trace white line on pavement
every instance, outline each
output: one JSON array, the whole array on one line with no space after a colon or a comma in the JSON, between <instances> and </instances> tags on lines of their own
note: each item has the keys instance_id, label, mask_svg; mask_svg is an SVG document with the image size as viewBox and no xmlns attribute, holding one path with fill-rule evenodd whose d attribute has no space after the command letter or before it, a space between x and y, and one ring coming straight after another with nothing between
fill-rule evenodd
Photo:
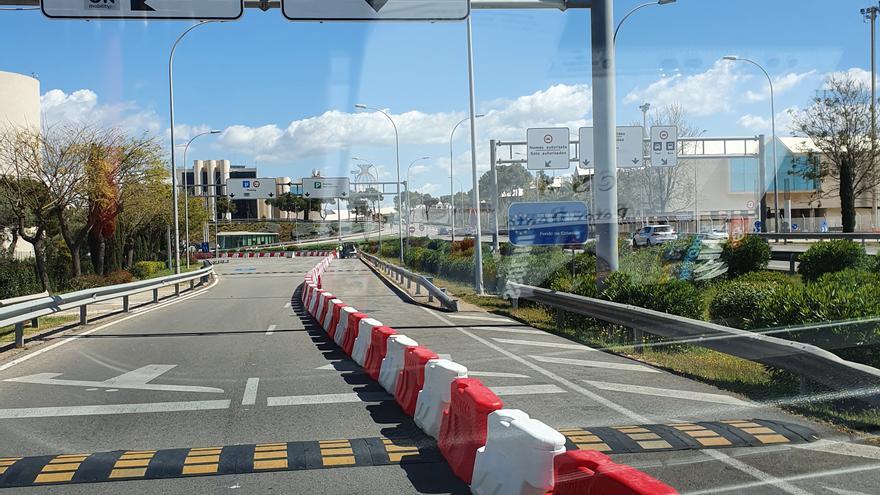
<instances>
[{"instance_id":1,"label":"white line on pavement","mask_svg":"<svg viewBox=\"0 0 880 495\"><path fill-rule=\"evenodd\" d=\"M53 344L41 348L1 365L0 366L0 371L3 371L23 362L68 343L116 324L136 317L186 300L199 295L219 284L220 278L216 277L212 283L203 289L195 293L179 297L166 302L160 303L151 307L139 310L134 310L131 315L123 317L92 329L80 333L72 336Z\"/></svg>"},{"instance_id":2,"label":"white line on pavement","mask_svg":"<svg viewBox=\"0 0 880 495\"><path fill-rule=\"evenodd\" d=\"M478 330L491 331L511 333L524 334L529 334L546 335L546 332L531 329L521 328L498 327L480 326L475 326L471 328Z\"/></svg>"},{"instance_id":3,"label":"white line on pavement","mask_svg":"<svg viewBox=\"0 0 880 495\"><path fill-rule=\"evenodd\" d=\"M291 307L291 303L290 302L286 302L288 303L285 303L284 308L289 308Z\"/></svg>"},{"instance_id":4,"label":"white line on pavement","mask_svg":"<svg viewBox=\"0 0 880 495\"><path fill-rule=\"evenodd\" d=\"M15 419L45 417L54 417L145 413L207 410L226 409L230 407L231 400L209 400L203 401L167 402L149 403L93 405L26 408L0 409L0 419Z\"/></svg>"},{"instance_id":5,"label":"white line on pavement","mask_svg":"<svg viewBox=\"0 0 880 495\"><path fill-rule=\"evenodd\" d=\"M489 321L507 323L509 324L514 322L508 319L503 318L487 317L476 316L464 315L446 315L451 318L458 319L467 319L485 321Z\"/></svg>"},{"instance_id":6,"label":"white line on pavement","mask_svg":"<svg viewBox=\"0 0 880 495\"><path fill-rule=\"evenodd\" d=\"M256 402L257 393L259 381L259 378L248 378L246 384L241 404L244 405L254 405Z\"/></svg>"},{"instance_id":7,"label":"white line on pavement","mask_svg":"<svg viewBox=\"0 0 880 495\"><path fill-rule=\"evenodd\" d=\"M822 439L815 442L804 444L792 444L791 447L807 450L817 451L841 455L866 458L876 460L880 460L880 447L865 444L861 444L850 442L837 441Z\"/></svg>"},{"instance_id":8,"label":"white line on pavement","mask_svg":"<svg viewBox=\"0 0 880 495\"><path fill-rule=\"evenodd\" d=\"M567 391L553 384L545 384L543 385L504 386L490 387L490 388L497 396L521 395L546 394L566 393Z\"/></svg>"},{"instance_id":9,"label":"white line on pavement","mask_svg":"<svg viewBox=\"0 0 880 495\"><path fill-rule=\"evenodd\" d=\"M617 403L585 388L576 383L571 381L521 357L461 327L455 326L453 322L429 308L421 308L426 312L448 325L452 326L465 335L495 351L508 357L538 372L564 386L635 421L642 423L652 423L648 418ZM790 483L742 462L716 450L704 450L700 452L751 476L766 485L771 485L791 495L810 495L810 493Z\"/></svg>"},{"instance_id":10,"label":"white line on pavement","mask_svg":"<svg viewBox=\"0 0 880 495\"><path fill-rule=\"evenodd\" d=\"M757 404L726 395L682 390L677 390L666 388L659 388L619 383L584 380L582 381L602 390L672 398L740 406L749 407L755 407Z\"/></svg>"},{"instance_id":11,"label":"white line on pavement","mask_svg":"<svg viewBox=\"0 0 880 495\"><path fill-rule=\"evenodd\" d=\"M635 371L655 373L660 373L660 371L643 365L598 361L572 359L548 356L543 356L531 355L527 357L540 362L587 367L604 368L618 370Z\"/></svg>"},{"instance_id":12,"label":"white line on pavement","mask_svg":"<svg viewBox=\"0 0 880 495\"><path fill-rule=\"evenodd\" d=\"M324 370L347 371L357 371L362 368L353 361L344 360L346 361L339 361L332 363L320 366L315 368L317 370Z\"/></svg>"},{"instance_id":13,"label":"white line on pavement","mask_svg":"<svg viewBox=\"0 0 880 495\"><path fill-rule=\"evenodd\" d=\"M325 404L366 402L377 402L389 400L393 400L395 398L386 392L362 392L360 393L324 394L314 395L288 396L268 397L267 402L267 406L287 406L302 405Z\"/></svg>"},{"instance_id":14,"label":"white line on pavement","mask_svg":"<svg viewBox=\"0 0 880 495\"><path fill-rule=\"evenodd\" d=\"M518 378L531 378L527 375L512 373L500 372L480 371L476 371L468 370L468 376L475 377L495 377Z\"/></svg>"},{"instance_id":15,"label":"white line on pavement","mask_svg":"<svg viewBox=\"0 0 880 495\"><path fill-rule=\"evenodd\" d=\"M493 338L492 340L501 343L521 345L529 345L539 347L543 347L565 349L570 349L586 351L596 351L598 350L579 344L571 344L551 342L531 341L527 340L507 339Z\"/></svg>"},{"instance_id":16,"label":"white line on pavement","mask_svg":"<svg viewBox=\"0 0 880 495\"><path fill-rule=\"evenodd\" d=\"M277 327L277 325L273 324L271 325L269 325L267 329L265 334L268 335L272 335L274 331Z\"/></svg>"},{"instance_id":17,"label":"white line on pavement","mask_svg":"<svg viewBox=\"0 0 880 495\"><path fill-rule=\"evenodd\" d=\"M40 373L37 374L7 379L2 381L11 382L63 386L127 389L158 391L209 393L223 393L222 389L210 387L178 385L172 385L141 383L131 381L119 382L112 382L113 379L105 381L69 380L53 378L62 374L60 373Z\"/></svg>"}]
</instances>

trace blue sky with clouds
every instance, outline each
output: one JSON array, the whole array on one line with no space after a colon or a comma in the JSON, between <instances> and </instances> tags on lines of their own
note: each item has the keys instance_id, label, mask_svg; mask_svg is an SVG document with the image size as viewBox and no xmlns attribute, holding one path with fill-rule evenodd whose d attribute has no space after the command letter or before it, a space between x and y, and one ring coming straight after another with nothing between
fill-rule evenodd
<instances>
[{"instance_id":1,"label":"blue sky with clouds","mask_svg":"<svg viewBox=\"0 0 880 495\"><path fill-rule=\"evenodd\" d=\"M467 110L465 23L412 24L298 23L286 21L278 10L247 10L241 21L198 27L179 45L175 62L175 95L179 142L201 129L223 129L220 137L204 137L190 148L189 158L228 158L237 164L258 165L263 175L301 177L318 168L326 175L349 175L352 155L374 160L387 179L393 168L393 132L379 115L356 113L353 104L361 102L389 110L400 126L402 167L421 155L433 157L413 168L415 188L438 194L448 190L449 131ZM769 102L764 78L753 66L718 62L726 53L749 57L764 65L775 80L779 133L784 133L788 109L804 105L828 73L848 71L869 81L868 30L858 12L867 2L844 0L679 0L674 4L642 9L624 24L618 42L618 122L623 125L642 119L638 106L646 100L656 107L677 102L685 107L696 127L708 130L707 135L748 135L769 131ZM173 40L189 23L122 21L85 22L49 20L37 12L0 12L0 70L39 74L46 121L85 120L166 135L168 126L167 57ZM589 10L555 11L474 11L473 18L478 110L488 115L478 122L479 167L487 169L487 139L521 140L528 126L570 126L572 130L591 121L589 54ZM467 130L463 125L455 136L455 172L469 189ZM639 0L616 0L615 13L618 19Z\"/></svg>"}]
</instances>

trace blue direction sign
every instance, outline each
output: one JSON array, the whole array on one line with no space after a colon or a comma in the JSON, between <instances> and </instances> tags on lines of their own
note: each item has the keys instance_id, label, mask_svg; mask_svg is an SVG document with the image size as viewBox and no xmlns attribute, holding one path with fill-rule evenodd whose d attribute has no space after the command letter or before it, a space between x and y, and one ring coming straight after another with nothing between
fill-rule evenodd
<instances>
[{"instance_id":1,"label":"blue direction sign","mask_svg":"<svg viewBox=\"0 0 880 495\"><path fill-rule=\"evenodd\" d=\"M514 203L510 205L508 213L509 231L509 239L512 244L522 246L581 244L586 243L588 230L587 223L589 212L586 204L578 201L564 201L562 202L530 202Z\"/></svg>"}]
</instances>

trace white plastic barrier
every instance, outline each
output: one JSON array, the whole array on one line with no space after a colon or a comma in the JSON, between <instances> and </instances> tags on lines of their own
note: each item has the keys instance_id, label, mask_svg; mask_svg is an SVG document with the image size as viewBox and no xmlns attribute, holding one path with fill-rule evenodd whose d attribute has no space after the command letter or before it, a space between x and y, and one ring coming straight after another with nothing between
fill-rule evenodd
<instances>
[{"instance_id":1,"label":"white plastic barrier","mask_svg":"<svg viewBox=\"0 0 880 495\"><path fill-rule=\"evenodd\" d=\"M356 308L350 306L346 306L341 309L338 322L334 336L334 340L338 346L342 346L348 324L349 315L357 312Z\"/></svg>"},{"instance_id":2,"label":"white plastic barrier","mask_svg":"<svg viewBox=\"0 0 880 495\"><path fill-rule=\"evenodd\" d=\"M322 289L315 289L310 300L308 311L311 316L316 316L316 312L320 301L322 299L322 295L325 291Z\"/></svg>"},{"instance_id":3,"label":"white plastic barrier","mask_svg":"<svg viewBox=\"0 0 880 495\"><path fill-rule=\"evenodd\" d=\"M531 419L524 411L512 409L502 409L493 412L488 416L486 445L477 450L471 485L471 492L476 495L542 495L554 487L553 460L556 455L565 452L565 437L554 429L535 419Z\"/></svg>"},{"instance_id":4,"label":"white plastic barrier","mask_svg":"<svg viewBox=\"0 0 880 495\"><path fill-rule=\"evenodd\" d=\"M316 308L315 312L313 316L317 319L321 316L321 313L327 305L329 301L336 297L331 293L327 291L322 293L318 299L318 304ZM319 323L323 323L320 320Z\"/></svg>"},{"instance_id":5,"label":"white plastic barrier","mask_svg":"<svg viewBox=\"0 0 880 495\"><path fill-rule=\"evenodd\" d=\"M404 365L404 354L407 347L418 345L416 341L402 334L397 334L388 337L387 344L387 351L380 368L379 381L380 385L391 395L395 395L398 376Z\"/></svg>"},{"instance_id":6,"label":"white plastic barrier","mask_svg":"<svg viewBox=\"0 0 880 495\"><path fill-rule=\"evenodd\" d=\"M328 309L323 320L322 325L323 329L327 332L329 332L329 328L332 320L334 306L338 303L343 303L343 301L339 299L332 299L328 301Z\"/></svg>"},{"instance_id":7,"label":"white plastic barrier","mask_svg":"<svg viewBox=\"0 0 880 495\"><path fill-rule=\"evenodd\" d=\"M449 405L451 398L451 382L457 378L464 378L468 376L467 368L448 359L436 359L427 361L424 372L424 384L422 389L419 393L414 418L415 424L430 436L436 439L439 435L443 412Z\"/></svg>"},{"instance_id":8,"label":"white plastic barrier","mask_svg":"<svg viewBox=\"0 0 880 495\"><path fill-rule=\"evenodd\" d=\"M382 323L372 318L364 318L359 322L357 335L353 346L352 357L353 359L358 365L363 366L365 361L367 351L371 343L373 328L382 326Z\"/></svg>"},{"instance_id":9,"label":"white plastic barrier","mask_svg":"<svg viewBox=\"0 0 880 495\"><path fill-rule=\"evenodd\" d=\"M317 288L317 286L314 282L307 280L305 285L302 291L302 302L305 303L308 299L309 295L312 290Z\"/></svg>"}]
</instances>

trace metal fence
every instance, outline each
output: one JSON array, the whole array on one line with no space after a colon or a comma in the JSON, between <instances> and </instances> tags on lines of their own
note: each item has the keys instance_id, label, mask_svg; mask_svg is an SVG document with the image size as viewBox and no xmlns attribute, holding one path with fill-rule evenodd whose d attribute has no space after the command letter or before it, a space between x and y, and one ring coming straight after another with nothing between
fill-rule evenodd
<instances>
[{"instance_id":1,"label":"metal fence","mask_svg":"<svg viewBox=\"0 0 880 495\"><path fill-rule=\"evenodd\" d=\"M411 289L414 283L416 286L416 295L420 295L423 287L427 292L429 304L436 298L444 309L453 312L458 312L458 301L449 296L445 290L434 285L431 279L420 274L414 273L408 270L384 261L374 256L360 252L359 257L374 267L393 277L400 284L406 283L406 288Z\"/></svg>"},{"instance_id":2,"label":"metal fence","mask_svg":"<svg viewBox=\"0 0 880 495\"><path fill-rule=\"evenodd\" d=\"M558 317L564 312L570 312L633 329L637 348L642 345L644 332L667 338L672 341L705 347L720 352L792 372L801 378L802 388L811 382L820 384L840 392L840 397L854 398L875 406L880 406L880 370L869 366L844 360L832 353L812 345L787 340L758 333L724 326L633 306L585 297L521 284L509 283L505 290L505 295L513 300L515 305L518 299L530 300L556 309ZM829 328L840 324L828 323Z\"/></svg>"},{"instance_id":3,"label":"metal fence","mask_svg":"<svg viewBox=\"0 0 880 495\"><path fill-rule=\"evenodd\" d=\"M181 283L189 282L191 290L195 288L195 281L199 279L199 284L205 284L213 276L214 268L209 264L201 269L191 272L128 283L83 290L59 295L47 295L0 307L0 327L11 325L15 325L15 336L14 347L21 348L24 344L24 323L30 321L35 328L38 324L38 318L79 307L79 325L85 325L88 320L87 305L118 298L123 298L123 312L128 312L130 308L129 299L131 295L149 291L153 292L152 303L157 303L159 298L158 292L160 288L173 285L175 289L175 296L179 296Z\"/></svg>"}]
</instances>

